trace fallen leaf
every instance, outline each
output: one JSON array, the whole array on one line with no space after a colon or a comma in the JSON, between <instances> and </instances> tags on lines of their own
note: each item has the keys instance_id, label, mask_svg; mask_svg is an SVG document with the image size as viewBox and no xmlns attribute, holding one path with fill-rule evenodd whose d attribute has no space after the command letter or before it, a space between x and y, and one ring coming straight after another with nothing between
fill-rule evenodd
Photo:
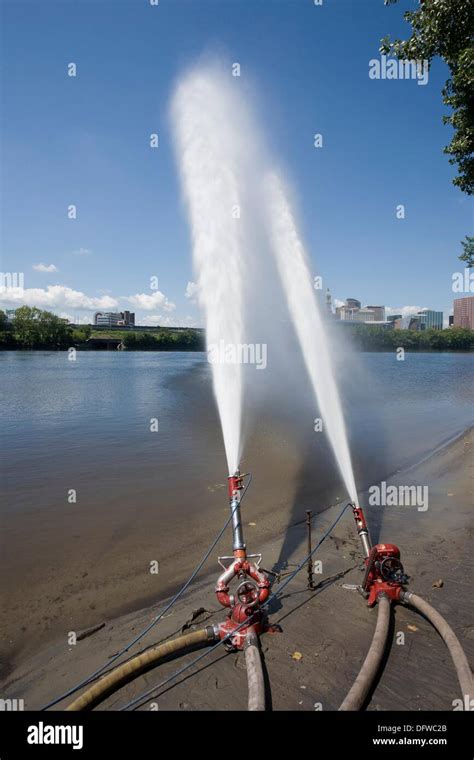
<instances>
[{"instance_id":1,"label":"fallen leaf","mask_svg":"<svg viewBox=\"0 0 474 760\"><path fill-rule=\"evenodd\" d=\"M292 659L296 661L300 661L301 660L303 656L300 652L296 651L292 654Z\"/></svg>"},{"instance_id":2,"label":"fallen leaf","mask_svg":"<svg viewBox=\"0 0 474 760\"><path fill-rule=\"evenodd\" d=\"M256 523L254 522L249 522L248 525L252 527L255 527L256 525Z\"/></svg>"},{"instance_id":3,"label":"fallen leaf","mask_svg":"<svg viewBox=\"0 0 474 760\"><path fill-rule=\"evenodd\" d=\"M444 586L444 582L442 579L436 580L438 581L433 582L432 587L435 588L441 588Z\"/></svg>"},{"instance_id":4,"label":"fallen leaf","mask_svg":"<svg viewBox=\"0 0 474 760\"><path fill-rule=\"evenodd\" d=\"M415 632L419 630L417 626L416 625L408 624L407 625L407 629L411 632Z\"/></svg>"}]
</instances>

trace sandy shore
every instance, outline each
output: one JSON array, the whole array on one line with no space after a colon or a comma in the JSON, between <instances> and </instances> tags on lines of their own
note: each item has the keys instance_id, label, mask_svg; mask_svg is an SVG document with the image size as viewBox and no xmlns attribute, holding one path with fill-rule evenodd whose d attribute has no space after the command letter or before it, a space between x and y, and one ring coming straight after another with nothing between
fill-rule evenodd
<instances>
[{"instance_id":1,"label":"sandy shore","mask_svg":"<svg viewBox=\"0 0 474 760\"><path fill-rule=\"evenodd\" d=\"M274 710L312 710L320 703L324 711L337 709L359 669L374 629L376 612L368 609L360 594L343 588L343 584L361 582L361 561L351 516L348 512L315 556L323 562L318 588L310 592L306 587L306 571L302 571L285 589L282 597L270 607L270 621L280 625L283 632L261 637L269 685L270 704ZM429 486L429 508L423 512L414 507L367 507L373 540L392 541L400 546L406 571L410 576L409 588L423 595L450 621L472 663L474 656L474 633L471 586L473 574L472 544L473 466L473 433L471 429L421 462L387 480L390 484ZM1 686L1 696L25 699L25 709L36 709L90 673L141 630L162 607L163 599L159 604L108 620L102 630L68 647L65 631L34 649L33 642L12 659ZM395 610L391 649L382 675L368 703L371 710L449 710L460 692L449 655L438 635L422 617L399 605ZM246 709L247 687L242 653L227 653L221 647L153 699L162 710L211 710ZM245 527L249 551L262 551L264 567L281 571L293 568L306 553L305 514L284 532L281 513L273 521L266 515ZM200 607L204 609L192 624L198 627L224 618L212 590L219 570L210 558L205 573L142 643L144 648L175 635ZM99 709L117 709L133 697L161 682L178 668L176 663L167 663L137 679L101 705ZM341 508L338 504L314 518L313 542L330 526ZM99 609L85 624L71 613L69 631L103 621ZM255 515L249 491L246 515ZM228 540L219 545L220 552L229 553ZM190 653L180 660L180 666L196 656ZM404 632L404 644L397 644L399 632ZM432 585L442 580L441 588Z\"/></svg>"}]
</instances>

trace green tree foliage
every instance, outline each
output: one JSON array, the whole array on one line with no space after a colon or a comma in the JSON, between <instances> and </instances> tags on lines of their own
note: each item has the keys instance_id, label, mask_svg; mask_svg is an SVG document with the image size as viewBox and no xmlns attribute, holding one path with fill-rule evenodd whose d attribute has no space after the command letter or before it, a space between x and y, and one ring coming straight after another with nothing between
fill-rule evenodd
<instances>
[{"instance_id":1,"label":"green tree foliage","mask_svg":"<svg viewBox=\"0 0 474 760\"><path fill-rule=\"evenodd\" d=\"M418 331L414 330L395 330L367 325L354 325L351 329L355 344L360 348L367 351L394 350L399 347L409 350L474 350L474 331L462 328L453 327L445 330L439 330L431 329Z\"/></svg>"},{"instance_id":2,"label":"green tree foliage","mask_svg":"<svg viewBox=\"0 0 474 760\"><path fill-rule=\"evenodd\" d=\"M474 267L474 237L466 236L465 241L460 241L463 248L463 253L458 257L461 261L465 262L467 267L470 268Z\"/></svg>"},{"instance_id":3,"label":"green tree foliage","mask_svg":"<svg viewBox=\"0 0 474 760\"><path fill-rule=\"evenodd\" d=\"M198 351L204 350L204 341L201 333L191 329L183 330L168 330L164 328L156 333L150 333L132 332L125 336L123 340L123 344L127 350L148 350L171 351L181 351L185 350Z\"/></svg>"},{"instance_id":4,"label":"green tree foliage","mask_svg":"<svg viewBox=\"0 0 474 760\"><path fill-rule=\"evenodd\" d=\"M19 348L28 349L39 349L43 348L52 349L66 348L70 343L70 331L65 321L50 312L41 310L35 307L24 306L17 309L13 320L12 331L14 341Z\"/></svg>"},{"instance_id":5,"label":"green tree foliage","mask_svg":"<svg viewBox=\"0 0 474 760\"><path fill-rule=\"evenodd\" d=\"M80 327L72 329L71 333L72 344L77 345L83 343L87 341L91 334L91 329L90 325L85 325Z\"/></svg>"},{"instance_id":6,"label":"green tree foliage","mask_svg":"<svg viewBox=\"0 0 474 760\"><path fill-rule=\"evenodd\" d=\"M405 13L403 18L412 25L412 35L405 41L397 39L391 41L388 35L381 42L380 50L387 55L391 54L402 60L427 60L430 64L434 57L438 56L445 61L451 73L442 91L443 102L452 109L452 113L443 118L444 123L452 124L454 135L450 143L444 150L450 157L449 162L458 166L458 174L452 182L468 195L474 193L474 48L472 44L474 25L474 0L421 0L419 8ZM385 0L386 5L395 4L398 0Z\"/></svg>"}]
</instances>

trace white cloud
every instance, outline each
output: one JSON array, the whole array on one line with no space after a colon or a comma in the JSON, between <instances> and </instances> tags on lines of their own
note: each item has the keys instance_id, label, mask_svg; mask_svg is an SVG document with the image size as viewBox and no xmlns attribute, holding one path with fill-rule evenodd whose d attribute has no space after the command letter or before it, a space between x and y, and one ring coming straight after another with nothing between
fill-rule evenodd
<instances>
[{"instance_id":1,"label":"white cloud","mask_svg":"<svg viewBox=\"0 0 474 760\"><path fill-rule=\"evenodd\" d=\"M167 316L160 314L155 314L153 315L146 315L143 317L138 319L137 324L142 325L172 327L199 327L194 317L188 316L182 318L175 316Z\"/></svg>"},{"instance_id":2,"label":"white cloud","mask_svg":"<svg viewBox=\"0 0 474 760\"><path fill-rule=\"evenodd\" d=\"M61 285L53 285L45 289L37 288L22 289L16 288L5 289L1 295L1 302L15 306L27 305L45 309L82 309L86 310L105 309L113 309L118 307L118 301L110 296L90 297L83 293Z\"/></svg>"},{"instance_id":3,"label":"white cloud","mask_svg":"<svg viewBox=\"0 0 474 760\"><path fill-rule=\"evenodd\" d=\"M60 317L66 319L70 322L75 324L79 324L83 325L92 324L93 320L93 313L89 313L85 315L80 316L78 315L65 312L61 311L59 314Z\"/></svg>"},{"instance_id":4,"label":"white cloud","mask_svg":"<svg viewBox=\"0 0 474 760\"><path fill-rule=\"evenodd\" d=\"M345 306L345 301L335 298L333 299L333 303L336 308L340 307Z\"/></svg>"},{"instance_id":5,"label":"white cloud","mask_svg":"<svg viewBox=\"0 0 474 760\"><path fill-rule=\"evenodd\" d=\"M418 312L427 307L417 306L401 306L403 307L394 308L390 307L386 307L386 314L389 315L396 314L400 314L404 317L408 317L418 313Z\"/></svg>"},{"instance_id":6,"label":"white cloud","mask_svg":"<svg viewBox=\"0 0 474 760\"><path fill-rule=\"evenodd\" d=\"M198 293L198 287L197 283L190 281L189 280L186 287L185 296L185 297L189 299L193 302L196 302L197 297Z\"/></svg>"},{"instance_id":7,"label":"white cloud","mask_svg":"<svg viewBox=\"0 0 474 760\"><path fill-rule=\"evenodd\" d=\"M34 264L32 268L36 271L44 273L53 273L58 272L58 268L53 264L45 265L47 264L41 263L37 263L39 264Z\"/></svg>"},{"instance_id":8,"label":"white cloud","mask_svg":"<svg viewBox=\"0 0 474 760\"><path fill-rule=\"evenodd\" d=\"M81 247L78 249L73 251L73 255L80 256L88 256L92 254L92 250L85 248Z\"/></svg>"},{"instance_id":9,"label":"white cloud","mask_svg":"<svg viewBox=\"0 0 474 760\"><path fill-rule=\"evenodd\" d=\"M151 294L152 295L143 293L130 296L124 298L136 308L141 309L146 311L156 309L163 309L166 311L173 311L176 307L174 303L170 301L161 291L158 290Z\"/></svg>"}]
</instances>

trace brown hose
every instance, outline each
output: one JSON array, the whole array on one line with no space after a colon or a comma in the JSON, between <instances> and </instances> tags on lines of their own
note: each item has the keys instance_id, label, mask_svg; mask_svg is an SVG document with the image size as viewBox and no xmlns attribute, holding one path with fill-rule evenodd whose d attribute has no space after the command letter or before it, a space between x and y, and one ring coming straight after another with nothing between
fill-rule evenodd
<instances>
[{"instance_id":1,"label":"brown hose","mask_svg":"<svg viewBox=\"0 0 474 760\"><path fill-rule=\"evenodd\" d=\"M443 639L451 655L457 674L463 697L467 700L468 706L470 698L474 695L472 673L467 658L456 635L447 622L427 601L412 592L402 592L400 597L403 602L415 608L426 617L436 629Z\"/></svg>"},{"instance_id":2,"label":"brown hose","mask_svg":"<svg viewBox=\"0 0 474 760\"><path fill-rule=\"evenodd\" d=\"M248 711L265 711L265 689L262 663L258 637L254 631L250 631L246 637L244 647L248 684Z\"/></svg>"},{"instance_id":3,"label":"brown hose","mask_svg":"<svg viewBox=\"0 0 474 760\"><path fill-rule=\"evenodd\" d=\"M389 629L391 602L387 596L383 593L378 596L378 611L377 622L373 638L365 660L353 685L339 708L339 711L356 711L361 709L379 668L384 653Z\"/></svg>"},{"instance_id":4,"label":"brown hose","mask_svg":"<svg viewBox=\"0 0 474 760\"><path fill-rule=\"evenodd\" d=\"M133 677L166 658L190 648L194 649L216 639L213 627L209 627L186 634L151 648L141 653L112 670L91 686L71 703L66 707L66 711L79 711L90 709L111 693L119 688Z\"/></svg>"}]
</instances>

